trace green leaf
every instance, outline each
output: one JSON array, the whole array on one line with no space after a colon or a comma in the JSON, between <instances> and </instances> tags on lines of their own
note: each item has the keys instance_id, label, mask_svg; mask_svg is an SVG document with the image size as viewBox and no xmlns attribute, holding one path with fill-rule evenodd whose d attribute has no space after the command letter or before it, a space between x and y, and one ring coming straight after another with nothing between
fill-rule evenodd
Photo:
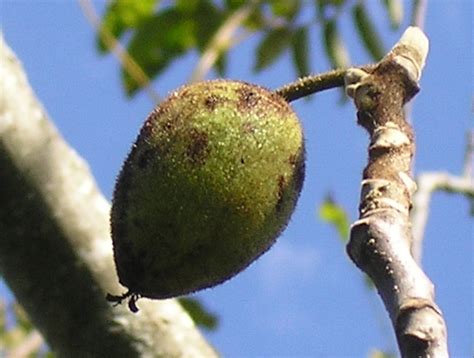
<instances>
[{"instance_id":1,"label":"green leaf","mask_svg":"<svg viewBox=\"0 0 474 358\"><path fill-rule=\"evenodd\" d=\"M403 2L400 0L383 0L383 3L387 11L392 29L397 29L400 27L403 17Z\"/></svg>"},{"instance_id":2,"label":"green leaf","mask_svg":"<svg viewBox=\"0 0 474 358\"><path fill-rule=\"evenodd\" d=\"M289 27L282 27L275 29L271 30L266 33L258 46L256 52L256 61L254 65L254 71L258 72L267 67L276 61L283 53L285 49L287 49L290 44L292 33Z\"/></svg>"},{"instance_id":3,"label":"green leaf","mask_svg":"<svg viewBox=\"0 0 474 358\"><path fill-rule=\"evenodd\" d=\"M301 0L271 0L270 3L272 13L276 16L283 17L289 20L295 18L298 13L300 9L301 5Z\"/></svg>"},{"instance_id":4,"label":"green leaf","mask_svg":"<svg viewBox=\"0 0 474 358\"><path fill-rule=\"evenodd\" d=\"M186 12L189 14L196 10L196 9L202 1L200 0L175 0L175 8L181 12L185 13Z\"/></svg>"},{"instance_id":5,"label":"green leaf","mask_svg":"<svg viewBox=\"0 0 474 358\"><path fill-rule=\"evenodd\" d=\"M227 54L224 52L222 52L219 56L215 64L215 69L217 73L220 77L223 77L225 75L227 67Z\"/></svg>"},{"instance_id":6,"label":"green leaf","mask_svg":"<svg viewBox=\"0 0 474 358\"><path fill-rule=\"evenodd\" d=\"M306 76L310 73L309 44L308 31L308 27L302 26L295 31L291 40L292 52L294 65L297 70L297 75L300 77Z\"/></svg>"},{"instance_id":7,"label":"green leaf","mask_svg":"<svg viewBox=\"0 0 474 358\"><path fill-rule=\"evenodd\" d=\"M129 43L128 48L128 52L149 78L152 79L164 71L173 60L182 55L195 45L196 41L195 36L195 24L193 20L187 17L183 17L181 13L174 8L169 8L158 13L137 29ZM135 81L126 70L122 68L122 75L127 95L133 96L140 87L140 84Z\"/></svg>"},{"instance_id":8,"label":"green leaf","mask_svg":"<svg viewBox=\"0 0 474 358\"><path fill-rule=\"evenodd\" d=\"M193 11L190 15L196 23L196 39L198 48L201 52L206 48L219 28L223 22L224 18L223 14L215 5L208 1L200 1Z\"/></svg>"},{"instance_id":9,"label":"green leaf","mask_svg":"<svg viewBox=\"0 0 474 358\"><path fill-rule=\"evenodd\" d=\"M350 66L350 61L349 56L344 43L338 29L336 21L333 19L326 21L323 28L324 44L325 51L328 57L333 68L346 68Z\"/></svg>"},{"instance_id":10,"label":"green leaf","mask_svg":"<svg viewBox=\"0 0 474 358\"><path fill-rule=\"evenodd\" d=\"M153 11L159 0L142 0L138 1L134 0L113 0L108 5L102 20L101 26L99 31L107 31L117 39L121 37L126 30L137 27L153 15ZM99 52L104 53L109 52L109 49L102 40L100 34L97 34L96 42Z\"/></svg>"},{"instance_id":11,"label":"green leaf","mask_svg":"<svg viewBox=\"0 0 474 358\"><path fill-rule=\"evenodd\" d=\"M342 207L335 203L331 197L327 197L322 204L319 209L319 217L324 221L334 226L338 233L341 240L345 242L349 239L349 223L348 216L346 212Z\"/></svg>"},{"instance_id":12,"label":"green leaf","mask_svg":"<svg viewBox=\"0 0 474 358\"><path fill-rule=\"evenodd\" d=\"M364 3L359 1L353 8L352 14L356 28L366 49L369 53L374 61L378 61L384 56L385 52L382 45L382 41L376 31L375 27L367 13Z\"/></svg>"},{"instance_id":13,"label":"green leaf","mask_svg":"<svg viewBox=\"0 0 474 358\"><path fill-rule=\"evenodd\" d=\"M207 309L197 299L188 297L182 297L178 299L182 307L186 310L193 320L197 325L208 330L213 330L217 328L218 323L218 319L216 315L207 311Z\"/></svg>"}]
</instances>

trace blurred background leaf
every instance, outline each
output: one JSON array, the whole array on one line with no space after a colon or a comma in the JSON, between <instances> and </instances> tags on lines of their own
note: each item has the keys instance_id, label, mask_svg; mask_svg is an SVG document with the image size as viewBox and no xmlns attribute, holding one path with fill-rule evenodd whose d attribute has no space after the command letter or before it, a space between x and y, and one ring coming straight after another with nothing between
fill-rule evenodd
<instances>
[{"instance_id":1,"label":"blurred background leaf","mask_svg":"<svg viewBox=\"0 0 474 358\"><path fill-rule=\"evenodd\" d=\"M276 61L290 45L290 41L292 36L292 32L290 28L286 27L282 27L280 28L274 29L266 33L257 47L256 53L256 57L254 66L254 70L258 72L264 69Z\"/></svg>"},{"instance_id":2,"label":"blurred background leaf","mask_svg":"<svg viewBox=\"0 0 474 358\"><path fill-rule=\"evenodd\" d=\"M336 20L332 19L326 21L323 27L324 44L324 48L327 56L333 68L345 68L349 67L350 63L349 56L342 38L339 32Z\"/></svg>"},{"instance_id":3,"label":"blurred background leaf","mask_svg":"<svg viewBox=\"0 0 474 358\"><path fill-rule=\"evenodd\" d=\"M309 52L310 41L308 32L308 28L305 26L301 26L293 32L293 35L291 39L291 47L293 58L293 63L296 69L297 76L302 77L308 75L310 72L310 50Z\"/></svg>"},{"instance_id":4,"label":"blurred background leaf","mask_svg":"<svg viewBox=\"0 0 474 358\"><path fill-rule=\"evenodd\" d=\"M378 61L385 55L385 51L383 47L381 39L377 32L373 23L371 19L368 14L368 11L363 1L358 1L353 8L352 13L354 21L355 26L366 49L371 56L374 61Z\"/></svg>"},{"instance_id":5,"label":"blurred background leaf","mask_svg":"<svg viewBox=\"0 0 474 358\"><path fill-rule=\"evenodd\" d=\"M333 226L336 230L340 239L344 242L347 242L349 237L349 219L347 214L345 210L339 205L335 201L331 196L332 195L327 195L326 199L321 205L319 209L319 217L324 221Z\"/></svg>"},{"instance_id":6,"label":"blurred background leaf","mask_svg":"<svg viewBox=\"0 0 474 358\"><path fill-rule=\"evenodd\" d=\"M120 39L121 37L127 30L139 27L144 21L153 15L154 8L158 5L159 1L157 0L142 0L138 1L134 0L116 0L110 2L103 17L101 27L101 32L105 29L117 39ZM97 47L100 53L105 53L109 52L109 49L103 41L101 36L97 35L96 39Z\"/></svg>"},{"instance_id":7,"label":"blurred background leaf","mask_svg":"<svg viewBox=\"0 0 474 358\"><path fill-rule=\"evenodd\" d=\"M140 26L133 34L127 49L129 54L150 78L154 78L167 68L170 63L196 45L196 23L192 17L184 16L177 8L170 8L153 16ZM140 83L130 76L129 72L122 67L122 77L126 93L132 97L140 87Z\"/></svg>"},{"instance_id":8,"label":"blurred background leaf","mask_svg":"<svg viewBox=\"0 0 474 358\"><path fill-rule=\"evenodd\" d=\"M402 0L383 0L383 4L384 4L388 15L391 26L393 30L399 29L403 18L404 9L403 8L403 4Z\"/></svg>"}]
</instances>

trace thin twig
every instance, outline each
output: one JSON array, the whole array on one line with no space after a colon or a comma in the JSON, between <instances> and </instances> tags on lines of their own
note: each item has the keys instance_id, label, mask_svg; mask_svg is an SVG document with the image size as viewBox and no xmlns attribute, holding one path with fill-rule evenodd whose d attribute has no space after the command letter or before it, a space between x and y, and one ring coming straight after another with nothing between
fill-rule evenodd
<instances>
[{"instance_id":1,"label":"thin twig","mask_svg":"<svg viewBox=\"0 0 474 358\"><path fill-rule=\"evenodd\" d=\"M104 43L107 47L114 55L118 59L122 66L136 83L145 89L153 103L160 103L160 96L152 87L150 79L144 71L121 44L105 26L101 26L100 19L97 14L91 0L78 0L80 6L86 18L90 24L97 32Z\"/></svg>"},{"instance_id":2,"label":"thin twig","mask_svg":"<svg viewBox=\"0 0 474 358\"><path fill-rule=\"evenodd\" d=\"M465 161L462 176L457 176L441 172L426 172L419 175L417 179L418 189L413 198L413 208L411 213L413 237L412 250L412 254L417 262L421 262L422 254L422 243L429 214L429 208L432 195L438 191L461 194L469 198L473 203L474 199L474 180L472 174L472 168L474 156L474 131L468 132L468 141L466 147Z\"/></svg>"},{"instance_id":3,"label":"thin twig","mask_svg":"<svg viewBox=\"0 0 474 358\"><path fill-rule=\"evenodd\" d=\"M417 179L418 189L413 198L413 209L411 213L413 240L411 252L417 262L421 262L422 252L422 243L429 214L429 210L431 198L436 191L442 191L450 193L456 193L464 195L468 197L474 198L474 182L472 178L456 176L441 172L426 172L419 175Z\"/></svg>"},{"instance_id":4,"label":"thin twig","mask_svg":"<svg viewBox=\"0 0 474 358\"><path fill-rule=\"evenodd\" d=\"M283 97L286 101L290 102L315 93L334 88L344 86L344 77L346 73L346 69L336 69L327 72L315 75L311 75L301 78L296 81L283 86L275 90L275 93ZM369 73L374 68L373 64L359 68Z\"/></svg>"}]
</instances>

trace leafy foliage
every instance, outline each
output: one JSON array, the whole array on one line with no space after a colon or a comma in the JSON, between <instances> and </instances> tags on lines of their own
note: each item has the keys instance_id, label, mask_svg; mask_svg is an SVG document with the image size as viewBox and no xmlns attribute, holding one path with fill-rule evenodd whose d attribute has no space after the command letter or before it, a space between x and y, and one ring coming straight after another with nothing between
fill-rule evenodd
<instances>
[{"instance_id":1,"label":"leafy foliage","mask_svg":"<svg viewBox=\"0 0 474 358\"><path fill-rule=\"evenodd\" d=\"M191 52L201 55L209 49L214 51L217 55L212 63L212 69L221 77L225 76L227 71L227 58L232 47L250 35L258 35L259 39L255 52L253 71L259 72L273 65L286 53L290 53L295 72L300 77L311 73L310 49L313 42L310 35L313 28L320 27L322 31L320 41L333 68L349 67L351 63L347 47L339 30L340 15L351 11L355 29L360 35L361 42L373 59L378 60L384 53L383 46L363 1L331 0L318 0L311 2L300 0L256 0L252 1L236 0L215 1L209 0L177 0L173 2L161 2L157 0L111 0L102 18L101 30L97 37L97 46L101 54L111 51L103 43L101 33L108 32L125 45L128 53L141 68L149 79L153 80L169 69L173 62ZM226 43L215 48L214 37L223 28L236 12L250 4L254 6L250 15L242 18L239 26L230 33ZM399 27L402 18L403 9L399 0L380 0L386 10L393 30ZM133 77L125 65L122 69L123 87L129 96L135 95L145 84ZM308 14L315 14L308 20Z\"/></svg>"}]
</instances>

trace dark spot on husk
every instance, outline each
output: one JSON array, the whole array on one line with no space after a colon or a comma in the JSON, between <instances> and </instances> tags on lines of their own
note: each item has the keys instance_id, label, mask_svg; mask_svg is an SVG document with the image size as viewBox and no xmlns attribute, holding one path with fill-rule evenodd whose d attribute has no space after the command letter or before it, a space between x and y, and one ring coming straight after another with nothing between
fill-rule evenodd
<instances>
[{"instance_id":1,"label":"dark spot on husk","mask_svg":"<svg viewBox=\"0 0 474 358\"><path fill-rule=\"evenodd\" d=\"M240 87L236 90L238 94L239 98L238 99L238 108L242 110L247 110L256 106L260 100L260 96L258 92L254 89L249 86L243 86L241 87Z\"/></svg>"},{"instance_id":2,"label":"dark spot on husk","mask_svg":"<svg viewBox=\"0 0 474 358\"><path fill-rule=\"evenodd\" d=\"M176 127L176 120L170 119L169 119L165 121L161 123L160 122L160 127L166 132L173 132Z\"/></svg>"},{"instance_id":3,"label":"dark spot on husk","mask_svg":"<svg viewBox=\"0 0 474 358\"><path fill-rule=\"evenodd\" d=\"M280 175L278 178L278 182L277 183L278 187L277 196L276 210L279 211L281 210L282 202L283 202L283 198L286 186L286 182L284 176Z\"/></svg>"},{"instance_id":4,"label":"dark spot on husk","mask_svg":"<svg viewBox=\"0 0 474 358\"><path fill-rule=\"evenodd\" d=\"M189 136L190 142L187 148L186 154L192 163L197 164L202 164L205 160L209 153L208 141L208 135L204 132L199 131L195 129L191 129Z\"/></svg>"},{"instance_id":5,"label":"dark spot on husk","mask_svg":"<svg viewBox=\"0 0 474 358\"><path fill-rule=\"evenodd\" d=\"M219 97L218 97L214 95L210 95L205 98L204 103L205 107L210 111L213 111L219 103L220 101Z\"/></svg>"},{"instance_id":6,"label":"dark spot on husk","mask_svg":"<svg viewBox=\"0 0 474 358\"><path fill-rule=\"evenodd\" d=\"M140 137L149 137L152 135L153 131L153 124L151 120L147 120L140 131Z\"/></svg>"}]
</instances>

